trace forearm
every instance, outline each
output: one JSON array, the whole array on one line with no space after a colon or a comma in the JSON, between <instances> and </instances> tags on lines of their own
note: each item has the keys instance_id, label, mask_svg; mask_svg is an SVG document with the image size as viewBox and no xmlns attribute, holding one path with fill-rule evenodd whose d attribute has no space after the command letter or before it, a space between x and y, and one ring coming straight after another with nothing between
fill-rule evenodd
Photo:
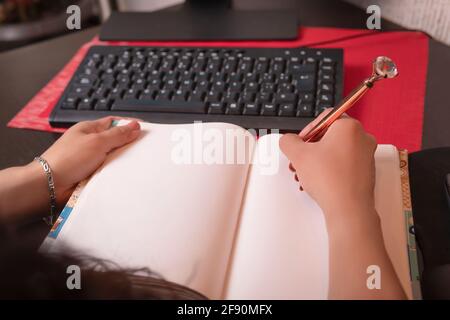
<instances>
[{"instance_id":1,"label":"forearm","mask_svg":"<svg viewBox=\"0 0 450 320\"><path fill-rule=\"evenodd\" d=\"M39 163L34 161L26 166L9 168L0 171L0 219L10 221L16 221L35 217L44 216L49 213L50 207L50 200L46 177Z\"/></svg>"},{"instance_id":2,"label":"forearm","mask_svg":"<svg viewBox=\"0 0 450 320\"><path fill-rule=\"evenodd\" d=\"M379 218L374 208L367 208L350 208L344 210L370 210L370 214L361 214L361 212L346 213L345 218L328 223L330 252L329 257L330 278L329 283L329 299L404 299L405 295L384 245ZM380 287L369 289L367 281L372 274L368 272L368 266L380 267ZM335 211L331 216L338 218L341 212Z\"/></svg>"}]
</instances>

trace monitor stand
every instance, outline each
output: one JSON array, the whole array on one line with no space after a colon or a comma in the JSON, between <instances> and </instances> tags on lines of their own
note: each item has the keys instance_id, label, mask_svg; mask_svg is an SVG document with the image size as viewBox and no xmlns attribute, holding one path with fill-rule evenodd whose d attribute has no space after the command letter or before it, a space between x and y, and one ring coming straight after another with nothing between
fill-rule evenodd
<instances>
[{"instance_id":1,"label":"monitor stand","mask_svg":"<svg viewBox=\"0 0 450 320\"><path fill-rule=\"evenodd\" d=\"M189 0L183 5L175 9L169 9L153 12L114 12L109 19L103 26L100 35L100 40L109 41L218 41L222 40L229 41L262 40L289 40L297 38L298 34L297 16L293 12L285 11L267 10L263 11L237 10L232 9L231 0Z\"/></svg>"}]
</instances>

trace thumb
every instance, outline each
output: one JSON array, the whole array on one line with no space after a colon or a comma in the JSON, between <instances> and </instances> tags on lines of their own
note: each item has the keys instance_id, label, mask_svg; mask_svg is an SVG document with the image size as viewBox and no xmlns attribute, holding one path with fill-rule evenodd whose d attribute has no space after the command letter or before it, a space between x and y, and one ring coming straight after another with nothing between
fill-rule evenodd
<instances>
[{"instance_id":1,"label":"thumb","mask_svg":"<svg viewBox=\"0 0 450 320\"><path fill-rule=\"evenodd\" d=\"M279 145L281 150L291 162L295 165L295 163L299 161L304 155L308 154L307 148L309 147L309 144L303 141L301 137L297 134L285 134L280 138Z\"/></svg>"},{"instance_id":2,"label":"thumb","mask_svg":"<svg viewBox=\"0 0 450 320\"><path fill-rule=\"evenodd\" d=\"M140 132L140 124L136 121L132 121L124 125L116 126L99 133L103 140L108 152L115 148L120 147L133 141L139 136Z\"/></svg>"}]
</instances>

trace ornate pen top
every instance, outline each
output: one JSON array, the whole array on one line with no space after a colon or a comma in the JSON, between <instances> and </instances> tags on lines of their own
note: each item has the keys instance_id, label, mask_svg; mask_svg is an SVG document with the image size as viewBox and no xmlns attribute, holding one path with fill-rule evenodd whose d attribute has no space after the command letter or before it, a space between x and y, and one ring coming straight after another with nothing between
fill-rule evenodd
<instances>
[{"instance_id":1,"label":"ornate pen top","mask_svg":"<svg viewBox=\"0 0 450 320\"><path fill-rule=\"evenodd\" d=\"M374 75L376 75L382 78L393 78L397 76L398 74L398 70L395 63L389 58L385 56L379 56L374 60L373 65L373 71Z\"/></svg>"}]
</instances>

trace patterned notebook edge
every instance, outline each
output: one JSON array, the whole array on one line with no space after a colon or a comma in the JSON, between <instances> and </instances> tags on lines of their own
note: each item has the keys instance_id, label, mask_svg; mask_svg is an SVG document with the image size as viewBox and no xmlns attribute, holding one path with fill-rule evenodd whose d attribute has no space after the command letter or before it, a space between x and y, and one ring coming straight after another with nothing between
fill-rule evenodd
<instances>
[{"instance_id":1,"label":"patterned notebook edge","mask_svg":"<svg viewBox=\"0 0 450 320\"><path fill-rule=\"evenodd\" d=\"M422 299L420 283L420 274L418 264L418 260L416 240L414 228L414 221L412 212L412 208L409 177L408 154L407 150L399 150L399 154L401 175L402 201L404 217L405 217L405 223L407 238L407 246L410 270L410 276L413 300Z\"/></svg>"}]
</instances>

